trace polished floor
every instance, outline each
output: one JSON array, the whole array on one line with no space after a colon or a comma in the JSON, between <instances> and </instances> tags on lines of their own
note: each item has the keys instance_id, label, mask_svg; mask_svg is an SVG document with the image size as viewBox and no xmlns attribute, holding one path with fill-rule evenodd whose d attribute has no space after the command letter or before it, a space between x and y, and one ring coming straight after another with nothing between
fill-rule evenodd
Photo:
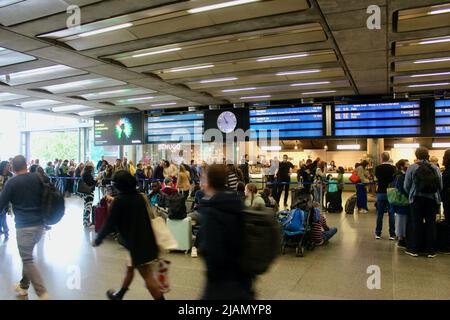
<instances>
[{"instance_id":1,"label":"polished floor","mask_svg":"<svg viewBox=\"0 0 450 320\"><path fill-rule=\"evenodd\" d=\"M338 227L339 232L327 246L316 248L313 252L307 251L305 257L296 259L294 251L289 251L278 259L269 272L259 278L256 284L256 290L259 299L395 299L450 299L450 255L438 255L435 259L415 258L406 255L386 235L380 240L375 240L373 234L375 215L372 209L370 213L363 215L327 214L329 225ZM100 248L91 248L90 243L94 236L93 231L85 231L82 227L82 201L72 198L67 200L67 213L63 221L47 233L37 248L35 253L38 264L48 288L51 299L105 299L105 291L120 284L126 260L126 251L113 241L106 241ZM167 257L172 263L171 275L172 291L167 294L167 299L199 299L204 281L204 266L201 258L194 259L183 253L171 253ZM21 265L16 246L16 241L13 229L10 239L4 242L0 237L0 300L16 299L11 288L12 284L20 279ZM138 300L151 298L137 275L126 298ZM380 289L369 289L367 283L376 283L367 271L371 265L380 270ZM37 298L31 289L29 299ZM387 218L384 227L387 231Z\"/></svg>"}]
</instances>

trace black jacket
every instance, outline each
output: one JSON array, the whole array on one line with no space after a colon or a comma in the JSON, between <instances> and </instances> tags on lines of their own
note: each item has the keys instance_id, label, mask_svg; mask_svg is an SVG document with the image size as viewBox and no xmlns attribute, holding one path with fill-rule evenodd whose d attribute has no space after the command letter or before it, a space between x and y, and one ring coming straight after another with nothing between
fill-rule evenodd
<instances>
[{"instance_id":1,"label":"black jacket","mask_svg":"<svg viewBox=\"0 0 450 320\"><path fill-rule=\"evenodd\" d=\"M122 237L124 246L129 250L132 260L133 266L138 266L152 261L158 258L158 249L144 199L141 193L136 192L125 194L119 194L112 203L110 213L104 226L100 232L96 240L96 244L100 245L104 238L110 233L117 229Z\"/></svg>"},{"instance_id":2,"label":"black jacket","mask_svg":"<svg viewBox=\"0 0 450 320\"><path fill-rule=\"evenodd\" d=\"M442 177L443 184L443 188L441 192L441 198L444 204L446 204L446 205L450 203L450 168L446 168L443 172Z\"/></svg>"},{"instance_id":3,"label":"black jacket","mask_svg":"<svg viewBox=\"0 0 450 320\"><path fill-rule=\"evenodd\" d=\"M164 180L164 168L159 165L155 167L153 175L153 179L160 180Z\"/></svg>"}]
</instances>

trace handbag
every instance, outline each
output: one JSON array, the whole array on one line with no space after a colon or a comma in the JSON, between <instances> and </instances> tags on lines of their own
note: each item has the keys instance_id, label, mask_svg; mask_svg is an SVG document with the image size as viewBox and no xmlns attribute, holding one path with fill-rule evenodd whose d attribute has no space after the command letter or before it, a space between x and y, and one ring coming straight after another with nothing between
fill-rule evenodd
<instances>
[{"instance_id":1,"label":"handbag","mask_svg":"<svg viewBox=\"0 0 450 320\"><path fill-rule=\"evenodd\" d=\"M360 183L361 181L361 180L358 175L357 172L358 171L353 171L351 176L349 177L349 181L355 184Z\"/></svg>"},{"instance_id":2,"label":"handbag","mask_svg":"<svg viewBox=\"0 0 450 320\"><path fill-rule=\"evenodd\" d=\"M144 198L151 224L155 238L157 244L160 250L163 251L173 250L178 248L178 244L171 232L168 228L163 218L156 215L147 198L145 194L142 194L143 199Z\"/></svg>"},{"instance_id":3,"label":"handbag","mask_svg":"<svg viewBox=\"0 0 450 320\"><path fill-rule=\"evenodd\" d=\"M95 189L95 185L91 187L87 185L87 184L82 178L78 183L77 192L83 194L88 194L92 193Z\"/></svg>"},{"instance_id":4,"label":"handbag","mask_svg":"<svg viewBox=\"0 0 450 320\"><path fill-rule=\"evenodd\" d=\"M407 206L409 205L409 201L407 197L396 188L388 188L387 191L387 195L388 201L391 205L398 206Z\"/></svg>"}]
</instances>

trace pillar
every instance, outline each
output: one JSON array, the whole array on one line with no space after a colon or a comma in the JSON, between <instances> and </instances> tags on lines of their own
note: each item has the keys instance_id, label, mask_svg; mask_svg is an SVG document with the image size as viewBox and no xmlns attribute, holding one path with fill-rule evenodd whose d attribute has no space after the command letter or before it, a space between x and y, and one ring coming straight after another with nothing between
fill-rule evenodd
<instances>
[{"instance_id":1,"label":"pillar","mask_svg":"<svg viewBox=\"0 0 450 320\"><path fill-rule=\"evenodd\" d=\"M374 166L378 165L380 162L381 153L384 152L384 139L378 138L370 138L372 139L367 139L367 153L369 158L372 159Z\"/></svg>"}]
</instances>

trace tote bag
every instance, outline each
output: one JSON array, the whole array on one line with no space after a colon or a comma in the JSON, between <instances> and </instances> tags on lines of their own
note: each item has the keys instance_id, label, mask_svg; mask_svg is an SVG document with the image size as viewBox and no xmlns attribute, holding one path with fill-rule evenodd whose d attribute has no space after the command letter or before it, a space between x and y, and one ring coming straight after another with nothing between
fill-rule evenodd
<instances>
[{"instance_id":1,"label":"tote bag","mask_svg":"<svg viewBox=\"0 0 450 320\"><path fill-rule=\"evenodd\" d=\"M158 247L161 251L165 251L177 249L178 245L177 241L174 238L171 232L168 228L165 221L162 217L157 217L146 196L146 195L142 194L143 199L144 198L151 223L152 227Z\"/></svg>"}]
</instances>

